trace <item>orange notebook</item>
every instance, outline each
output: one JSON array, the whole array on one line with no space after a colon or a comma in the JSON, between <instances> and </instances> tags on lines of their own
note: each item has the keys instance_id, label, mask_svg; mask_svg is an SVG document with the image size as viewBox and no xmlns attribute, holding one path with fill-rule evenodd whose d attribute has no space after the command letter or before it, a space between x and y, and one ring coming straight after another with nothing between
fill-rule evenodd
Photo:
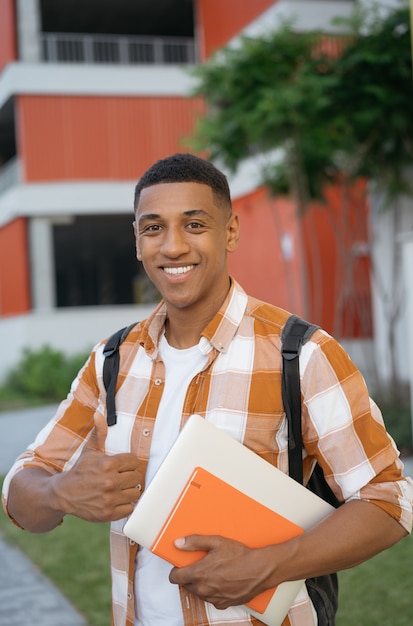
<instances>
[{"instance_id":1,"label":"orange notebook","mask_svg":"<svg viewBox=\"0 0 413 626\"><path fill-rule=\"evenodd\" d=\"M257 548L286 541L304 532L301 527L253 499L201 467L196 467L151 547L151 551L176 566L180 567L188 565L203 557L206 553L199 551L185 552L174 547L175 539L192 534L219 535L239 541L252 548ZM264 613L275 591L275 587L260 594L246 604L257 613Z\"/></svg>"}]
</instances>

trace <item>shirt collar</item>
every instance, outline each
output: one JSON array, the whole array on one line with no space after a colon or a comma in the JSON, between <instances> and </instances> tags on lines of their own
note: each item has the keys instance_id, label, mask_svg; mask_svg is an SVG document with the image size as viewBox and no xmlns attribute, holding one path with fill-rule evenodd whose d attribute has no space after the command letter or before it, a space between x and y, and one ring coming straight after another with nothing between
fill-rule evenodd
<instances>
[{"instance_id":1,"label":"shirt collar","mask_svg":"<svg viewBox=\"0 0 413 626\"><path fill-rule=\"evenodd\" d=\"M242 288L235 280L231 279L231 285L227 296L223 304L212 320L208 324L202 332L200 342L200 349L204 354L208 354L212 348L220 352L226 352L230 343L237 332L247 306L248 297ZM154 311L147 319L142 330L141 343L147 353L154 359L159 351L159 341L164 329L165 322L167 317L167 310L165 302L161 301Z\"/></svg>"},{"instance_id":2,"label":"shirt collar","mask_svg":"<svg viewBox=\"0 0 413 626\"><path fill-rule=\"evenodd\" d=\"M237 332L247 306L248 297L242 288L235 280L231 279L231 286L228 295L220 309L203 331L202 336L211 346L220 352L226 352L232 340Z\"/></svg>"}]
</instances>

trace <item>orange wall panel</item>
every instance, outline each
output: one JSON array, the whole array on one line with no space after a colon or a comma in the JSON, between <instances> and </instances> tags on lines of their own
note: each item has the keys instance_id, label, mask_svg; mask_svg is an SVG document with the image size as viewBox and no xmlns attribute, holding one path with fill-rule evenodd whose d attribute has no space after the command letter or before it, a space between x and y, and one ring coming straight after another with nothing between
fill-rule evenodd
<instances>
[{"instance_id":1,"label":"orange wall panel","mask_svg":"<svg viewBox=\"0 0 413 626\"><path fill-rule=\"evenodd\" d=\"M18 121L19 153L24 162L25 181L90 180L126 180L135 179L156 160L177 151L186 151L183 142L192 131L196 117L200 114L204 106L201 100L178 97L90 97L46 96L20 96L18 100Z\"/></svg>"},{"instance_id":2,"label":"orange wall panel","mask_svg":"<svg viewBox=\"0 0 413 626\"><path fill-rule=\"evenodd\" d=\"M14 0L0 0L0 73L6 65L17 58L16 49L16 34L15 19Z\"/></svg>"},{"instance_id":3,"label":"orange wall panel","mask_svg":"<svg viewBox=\"0 0 413 626\"><path fill-rule=\"evenodd\" d=\"M303 218L310 293L310 314L311 320L339 338L372 337L371 280L371 261L369 253L368 214L365 183L360 183L350 190L337 185L326 192L328 205L314 205L309 208Z\"/></svg>"},{"instance_id":4,"label":"orange wall panel","mask_svg":"<svg viewBox=\"0 0 413 626\"><path fill-rule=\"evenodd\" d=\"M285 198L270 198L263 188L233 202L233 211L238 214L240 222L240 240L238 250L229 256L229 266L231 274L238 280L246 291L253 296L295 313L303 315L303 303L300 270L301 248L299 241L299 225L296 218L294 204Z\"/></svg>"},{"instance_id":5,"label":"orange wall panel","mask_svg":"<svg viewBox=\"0 0 413 626\"><path fill-rule=\"evenodd\" d=\"M0 228L0 316L14 315L28 312L30 309L30 284L28 254L27 229L27 221L23 218L19 218Z\"/></svg>"},{"instance_id":6,"label":"orange wall panel","mask_svg":"<svg viewBox=\"0 0 413 626\"><path fill-rule=\"evenodd\" d=\"M229 256L229 267L231 273L251 295L303 316L339 338L370 338L372 334L371 286L370 282L371 264L368 249L368 210L363 184L355 187L343 203L343 194L339 186L327 191L328 205L311 205L301 219L296 215L295 203L283 197L270 198L263 188L233 202L233 210L239 215L241 236L238 250Z\"/></svg>"},{"instance_id":7,"label":"orange wall panel","mask_svg":"<svg viewBox=\"0 0 413 626\"><path fill-rule=\"evenodd\" d=\"M214 51L223 46L263 12L278 1L276 0L197 0L196 12L199 31L202 35L200 55L202 61L208 58Z\"/></svg>"}]
</instances>

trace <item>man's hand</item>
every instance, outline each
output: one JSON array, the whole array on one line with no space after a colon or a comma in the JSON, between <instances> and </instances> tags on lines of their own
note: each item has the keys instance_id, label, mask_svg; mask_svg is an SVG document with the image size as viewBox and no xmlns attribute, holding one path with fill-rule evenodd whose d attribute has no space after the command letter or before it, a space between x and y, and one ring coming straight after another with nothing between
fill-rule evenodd
<instances>
[{"instance_id":1,"label":"man's hand","mask_svg":"<svg viewBox=\"0 0 413 626\"><path fill-rule=\"evenodd\" d=\"M142 492L143 486L143 478L139 470L139 462L136 456L130 453L125 453L113 455L106 455L104 451L107 432L107 425L103 415L97 414L95 418L95 426L90 439L84 448L78 460L71 470L54 476L54 482L53 489L59 509L66 514L71 514L87 521L98 522L105 522L117 520L127 516L131 513Z\"/></svg>"},{"instance_id":2,"label":"man's hand","mask_svg":"<svg viewBox=\"0 0 413 626\"><path fill-rule=\"evenodd\" d=\"M173 568L170 574L170 581L183 586L190 592L222 609L235 605L244 604L263 591L288 580L302 580L355 566L397 542L407 534L405 529L376 504L364 501L352 500L337 509L321 522L301 535L282 543L257 549L250 549L239 543L222 537L193 535L176 541L175 546L185 550L201 550L207 553L205 557L191 565L181 568Z\"/></svg>"},{"instance_id":3,"label":"man's hand","mask_svg":"<svg viewBox=\"0 0 413 626\"><path fill-rule=\"evenodd\" d=\"M178 539L175 543L176 547L185 550L199 550L207 552L206 556L191 565L181 568L173 568L169 578L171 583L182 585L191 593L212 604L218 609L224 609L233 606L244 604L272 585L266 584L266 574L268 567L265 563L264 556L265 548L259 550L251 549L236 541L218 536L210 536L192 535L183 539Z\"/></svg>"}]
</instances>

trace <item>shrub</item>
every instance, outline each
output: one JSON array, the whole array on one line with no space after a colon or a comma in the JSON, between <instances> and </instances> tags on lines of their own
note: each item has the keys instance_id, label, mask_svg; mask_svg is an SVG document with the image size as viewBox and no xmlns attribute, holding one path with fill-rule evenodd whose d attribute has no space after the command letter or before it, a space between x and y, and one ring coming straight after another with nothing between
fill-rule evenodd
<instances>
[{"instance_id":1,"label":"shrub","mask_svg":"<svg viewBox=\"0 0 413 626\"><path fill-rule=\"evenodd\" d=\"M397 404L399 403L388 404L384 403L380 407L382 411L387 430L390 432L402 454L411 454L413 450L413 440L411 416L410 408L408 406Z\"/></svg>"},{"instance_id":2,"label":"shrub","mask_svg":"<svg viewBox=\"0 0 413 626\"><path fill-rule=\"evenodd\" d=\"M79 354L71 356L67 356L45 344L40 350L24 349L21 360L9 373L6 378L5 384L9 391L13 394L31 398L36 398L43 401L57 401L63 399L69 391L71 383L87 358L88 354Z\"/></svg>"}]
</instances>

